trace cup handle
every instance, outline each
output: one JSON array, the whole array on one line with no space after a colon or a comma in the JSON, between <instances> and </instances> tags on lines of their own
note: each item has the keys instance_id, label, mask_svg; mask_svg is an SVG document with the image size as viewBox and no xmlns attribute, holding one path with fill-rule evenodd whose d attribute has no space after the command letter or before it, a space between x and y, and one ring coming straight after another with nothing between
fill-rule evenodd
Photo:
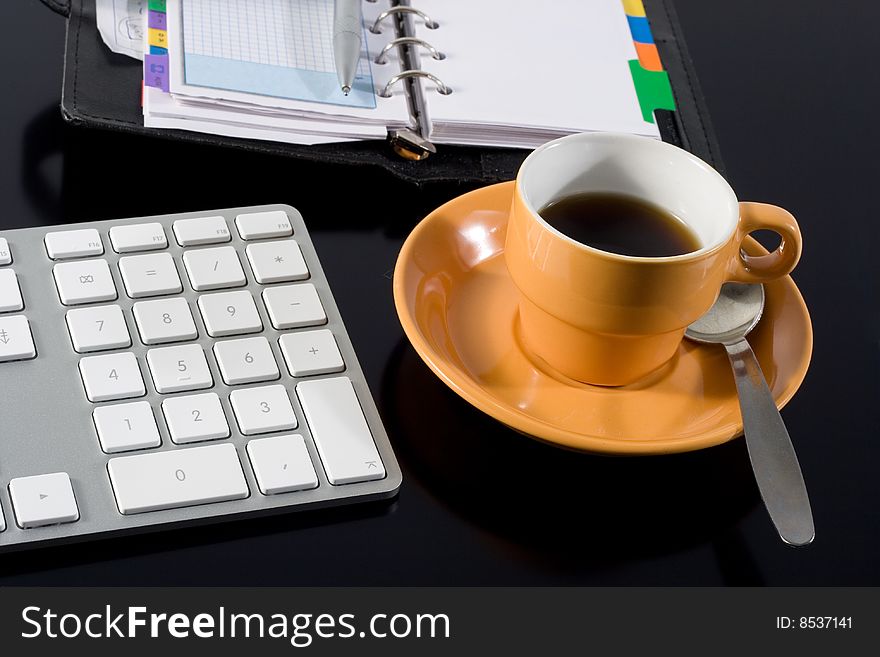
<instances>
[{"instance_id":1,"label":"cup handle","mask_svg":"<svg viewBox=\"0 0 880 657\"><path fill-rule=\"evenodd\" d=\"M770 204L751 202L740 202L740 221L737 230L739 248L731 263L728 280L745 283L763 283L788 274L794 269L800 257L802 249L802 241L799 227L793 215L783 208ZM770 254L757 256L746 254L742 247L742 242L747 235L755 230L770 230L780 235L781 242L778 248Z\"/></svg>"}]
</instances>

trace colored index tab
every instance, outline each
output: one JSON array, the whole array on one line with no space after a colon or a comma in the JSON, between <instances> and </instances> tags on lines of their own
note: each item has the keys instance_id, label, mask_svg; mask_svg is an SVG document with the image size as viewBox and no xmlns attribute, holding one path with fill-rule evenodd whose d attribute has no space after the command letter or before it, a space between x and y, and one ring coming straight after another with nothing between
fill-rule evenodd
<instances>
[{"instance_id":1,"label":"colored index tab","mask_svg":"<svg viewBox=\"0 0 880 657\"><path fill-rule=\"evenodd\" d=\"M168 14L152 10L148 12L148 27L160 30L167 30L167 15Z\"/></svg>"},{"instance_id":2,"label":"colored index tab","mask_svg":"<svg viewBox=\"0 0 880 657\"><path fill-rule=\"evenodd\" d=\"M167 34L165 30L151 29L148 30L148 41L149 45L167 48Z\"/></svg>"},{"instance_id":3,"label":"colored index tab","mask_svg":"<svg viewBox=\"0 0 880 657\"><path fill-rule=\"evenodd\" d=\"M647 17L636 17L627 15L627 20L629 25L633 40L642 43L654 43Z\"/></svg>"},{"instance_id":4,"label":"colored index tab","mask_svg":"<svg viewBox=\"0 0 880 657\"><path fill-rule=\"evenodd\" d=\"M651 71L662 71L663 69L656 44L650 44L634 42L640 64L645 69Z\"/></svg>"},{"instance_id":5,"label":"colored index tab","mask_svg":"<svg viewBox=\"0 0 880 657\"><path fill-rule=\"evenodd\" d=\"M623 0L624 11L628 16L639 17L647 16L643 5L642 0Z\"/></svg>"},{"instance_id":6,"label":"colored index tab","mask_svg":"<svg viewBox=\"0 0 880 657\"><path fill-rule=\"evenodd\" d=\"M655 123L653 113L657 109L675 110L675 103L667 72L663 71L653 71L645 70L640 64L638 60L629 60L629 65L644 122Z\"/></svg>"},{"instance_id":7,"label":"colored index tab","mask_svg":"<svg viewBox=\"0 0 880 657\"><path fill-rule=\"evenodd\" d=\"M166 0L148 0L148 9L154 11L166 13Z\"/></svg>"},{"instance_id":8,"label":"colored index tab","mask_svg":"<svg viewBox=\"0 0 880 657\"><path fill-rule=\"evenodd\" d=\"M169 89L168 56L147 54L144 58L144 84L147 86L158 88L167 93Z\"/></svg>"}]
</instances>

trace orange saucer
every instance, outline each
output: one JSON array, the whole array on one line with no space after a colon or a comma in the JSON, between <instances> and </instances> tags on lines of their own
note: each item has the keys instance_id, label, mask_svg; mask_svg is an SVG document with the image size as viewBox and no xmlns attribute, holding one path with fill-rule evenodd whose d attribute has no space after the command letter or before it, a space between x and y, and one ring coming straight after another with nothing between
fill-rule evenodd
<instances>
[{"instance_id":1,"label":"orange saucer","mask_svg":"<svg viewBox=\"0 0 880 657\"><path fill-rule=\"evenodd\" d=\"M722 347L683 342L673 360L641 382L620 388L604 388L576 382L540 365L524 351L518 336L517 290L509 278L503 256L507 218L513 189L513 181L478 189L446 203L423 220L408 237L399 256L394 275L394 299L404 331L423 360L453 390L477 408L513 428L538 439L572 449L613 454L653 454L690 451L719 444L742 434L742 422L730 365ZM812 329L806 305L791 277L786 277L765 285L766 307L760 324L748 337L780 409L797 391L808 369L812 347ZM746 250L762 254L762 248L752 240Z\"/></svg>"}]
</instances>

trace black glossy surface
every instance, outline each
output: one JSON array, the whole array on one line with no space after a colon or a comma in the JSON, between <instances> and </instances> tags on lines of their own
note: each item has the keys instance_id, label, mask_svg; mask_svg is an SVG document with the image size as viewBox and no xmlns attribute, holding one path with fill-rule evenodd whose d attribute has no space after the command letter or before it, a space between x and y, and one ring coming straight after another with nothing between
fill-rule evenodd
<instances>
[{"instance_id":1,"label":"black glossy surface","mask_svg":"<svg viewBox=\"0 0 880 657\"><path fill-rule=\"evenodd\" d=\"M541 445L503 428L456 397L427 370L403 338L392 304L390 274L405 233L430 209L464 190L449 186L415 190L369 169L348 171L344 178L325 168L285 160L106 133L81 131L64 126L57 110L64 32L62 20L33 0L16 3L0 43L6 67L0 114L0 227L7 228L270 202L292 203L303 211L404 470L404 487L396 502L366 508L294 515L0 557L0 584L851 584L880 584L878 498L880 363L877 257L880 233L877 220L878 77L873 43L880 12L874 3L771 3L754 0L721 3L687 0L676 2L721 144L729 179L742 198L780 203L800 219L805 241L804 257L795 277L812 311L816 342L814 361L803 388L783 413L797 448L813 502L818 539L810 548L795 550L780 544L759 501L742 440L703 452L669 457L617 459L579 455Z\"/></svg>"}]
</instances>

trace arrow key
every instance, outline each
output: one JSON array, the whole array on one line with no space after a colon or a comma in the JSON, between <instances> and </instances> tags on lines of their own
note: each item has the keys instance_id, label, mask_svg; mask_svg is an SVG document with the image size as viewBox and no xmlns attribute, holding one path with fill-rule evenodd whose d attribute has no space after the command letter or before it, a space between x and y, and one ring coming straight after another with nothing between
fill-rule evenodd
<instances>
[{"instance_id":1,"label":"arrow key","mask_svg":"<svg viewBox=\"0 0 880 657\"><path fill-rule=\"evenodd\" d=\"M23 529L73 522L79 520L79 513L69 476L63 472L18 478L9 481L9 491L17 524Z\"/></svg>"}]
</instances>

